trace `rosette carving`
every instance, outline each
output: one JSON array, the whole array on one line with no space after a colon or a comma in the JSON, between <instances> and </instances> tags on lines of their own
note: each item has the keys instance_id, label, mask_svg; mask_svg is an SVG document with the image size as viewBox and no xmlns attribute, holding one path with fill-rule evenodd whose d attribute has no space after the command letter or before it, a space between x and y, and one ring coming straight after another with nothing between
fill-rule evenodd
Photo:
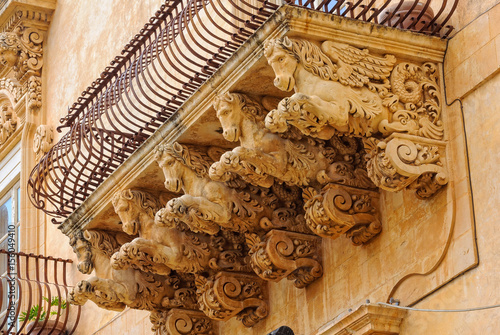
<instances>
[{"instance_id":1,"label":"rosette carving","mask_svg":"<svg viewBox=\"0 0 500 335\"><path fill-rule=\"evenodd\" d=\"M201 312L196 310L176 309L172 309L167 311L155 311L150 314L150 320L152 324L152 330L155 335L214 335L215 331L213 321Z\"/></svg>"},{"instance_id":2,"label":"rosette carving","mask_svg":"<svg viewBox=\"0 0 500 335\"><path fill-rule=\"evenodd\" d=\"M211 319L225 321L236 316L247 328L252 326L268 315L267 293L266 282L255 275L231 272L220 272L214 276L207 278L197 274L196 282L199 306L201 310Z\"/></svg>"},{"instance_id":3,"label":"rosette carving","mask_svg":"<svg viewBox=\"0 0 500 335\"><path fill-rule=\"evenodd\" d=\"M331 183L327 185L319 192L313 188L309 188L304 191L303 197L306 202L304 206L306 222L311 231L320 236L334 239L345 233L352 238L353 244L358 244L366 242L381 231L378 206L379 196L378 192L359 189ZM370 227L365 229L362 227Z\"/></svg>"},{"instance_id":4,"label":"rosette carving","mask_svg":"<svg viewBox=\"0 0 500 335\"><path fill-rule=\"evenodd\" d=\"M321 239L316 236L278 230L271 230L264 238L260 238L257 234L247 234L247 243L251 249L249 253L251 260L251 265L255 273L260 277L266 280L277 282L286 277L290 280L294 280L294 285L299 288L305 287L315 280L322 276L323 270L320 261L320 251Z\"/></svg>"}]
</instances>

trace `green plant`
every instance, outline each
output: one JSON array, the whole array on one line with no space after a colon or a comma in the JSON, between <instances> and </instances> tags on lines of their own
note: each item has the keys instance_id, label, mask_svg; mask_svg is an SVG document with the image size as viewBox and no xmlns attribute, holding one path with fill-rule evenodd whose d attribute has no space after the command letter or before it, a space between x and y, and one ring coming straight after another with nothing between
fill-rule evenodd
<instances>
[{"instance_id":1,"label":"green plant","mask_svg":"<svg viewBox=\"0 0 500 335\"><path fill-rule=\"evenodd\" d=\"M39 321L44 321L47 316L47 312L45 311L43 306L35 305L28 311L21 312L21 314L19 317L19 321L24 322L25 320L32 321L36 320L39 312L40 311ZM58 296L54 296L50 302L47 297L42 297L46 302L50 304L50 306L56 306L62 309L66 309L67 305L66 301L64 299L60 299ZM57 308L51 310L49 318L53 315L58 315Z\"/></svg>"}]
</instances>

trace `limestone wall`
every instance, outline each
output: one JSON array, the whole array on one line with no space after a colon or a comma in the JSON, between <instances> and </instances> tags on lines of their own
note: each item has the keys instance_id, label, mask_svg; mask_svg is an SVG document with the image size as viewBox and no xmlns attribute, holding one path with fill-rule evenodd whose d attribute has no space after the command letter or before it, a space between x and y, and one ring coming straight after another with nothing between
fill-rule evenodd
<instances>
[{"instance_id":1,"label":"limestone wall","mask_svg":"<svg viewBox=\"0 0 500 335\"><path fill-rule=\"evenodd\" d=\"M499 213L500 194L498 187L500 181L495 168L500 161L500 128L495 121L500 118L497 107L500 93L500 77L498 71L500 60L500 6L493 1L462 1L453 22L459 30L450 41L444 63L444 71L448 103L459 97L463 103L476 222L475 231L471 221L468 175L462 164L452 168L455 176L456 213L455 217L451 197L443 190L431 204L417 199L412 192L383 193L383 201L386 205L383 210L384 230L374 241L364 247L355 247L345 238L323 241L324 277L301 291L286 281L270 284L270 316L249 330L234 319L220 325L220 334L265 334L282 325L288 325L298 334L322 334L319 328L369 300L373 302L385 302L395 284L407 273L425 272L437 264L446 245L451 224L456 219L450 247L438 269L427 276L412 279L402 285L395 295L413 302L430 293L446 277L460 276L418 302L414 307L451 309L473 307L500 303L497 292L500 265L496 223ZM59 0L45 45L43 78L46 123L56 127L60 117L66 114L65 107L73 103L80 94L99 74L161 4L160 0L125 1L119 0ZM402 334L495 334L500 325L500 312L496 310L465 313L432 313L411 312L403 322ZM78 334L151 334L148 313L128 309L120 314L103 310L88 302L83 308ZM45 254L76 259L64 236L52 224L47 216L38 249ZM464 134L461 129L461 111L458 102L445 110L452 125L448 137L452 143L448 158L465 162ZM462 275L458 275L475 263L474 233L477 238L480 265ZM75 283L84 277L72 267L69 282Z\"/></svg>"}]
</instances>

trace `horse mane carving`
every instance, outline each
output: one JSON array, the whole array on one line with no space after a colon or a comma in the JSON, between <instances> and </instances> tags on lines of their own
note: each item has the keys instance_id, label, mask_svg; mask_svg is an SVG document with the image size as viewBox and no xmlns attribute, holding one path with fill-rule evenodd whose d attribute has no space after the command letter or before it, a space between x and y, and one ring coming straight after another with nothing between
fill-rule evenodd
<instances>
[{"instance_id":1,"label":"horse mane carving","mask_svg":"<svg viewBox=\"0 0 500 335\"><path fill-rule=\"evenodd\" d=\"M156 159L161 167L162 165L162 159L168 155L172 157L191 169L200 177L207 177L209 169L213 161L208 154L200 150L195 146L187 144L182 144L175 142L172 144L159 145L156 149L155 154L155 161Z\"/></svg>"},{"instance_id":2,"label":"horse mane carving","mask_svg":"<svg viewBox=\"0 0 500 335\"><path fill-rule=\"evenodd\" d=\"M112 202L113 206L116 206L117 202L121 199L129 201L134 201L140 208L145 210L150 217L154 217L157 211L163 207L159 200L149 193L130 189L125 190L116 192L113 197Z\"/></svg>"},{"instance_id":3,"label":"horse mane carving","mask_svg":"<svg viewBox=\"0 0 500 335\"><path fill-rule=\"evenodd\" d=\"M267 113L264 110L263 106L258 102L251 98L247 95L239 93L233 93L228 92L216 96L214 100L213 106L215 110L218 110L223 102L231 104L236 101L242 113L248 118L252 121L264 127L265 125L264 121Z\"/></svg>"},{"instance_id":4,"label":"horse mane carving","mask_svg":"<svg viewBox=\"0 0 500 335\"><path fill-rule=\"evenodd\" d=\"M326 54L324 54L320 48L314 44L306 40L289 38L287 36L268 41L265 45L265 49L264 53L266 57L270 57L274 47L281 48L303 65L306 70L325 80L337 81L338 77L336 73L338 68Z\"/></svg>"}]
</instances>

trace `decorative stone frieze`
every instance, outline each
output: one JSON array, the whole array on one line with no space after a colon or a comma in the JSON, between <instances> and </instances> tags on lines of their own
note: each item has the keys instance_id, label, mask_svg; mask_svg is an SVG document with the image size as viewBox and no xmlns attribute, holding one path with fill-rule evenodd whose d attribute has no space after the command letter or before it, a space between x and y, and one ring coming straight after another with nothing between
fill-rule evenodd
<instances>
[{"instance_id":1,"label":"decorative stone frieze","mask_svg":"<svg viewBox=\"0 0 500 335\"><path fill-rule=\"evenodd\" d=\"M19 123L19 120L16 113L11 106L2 106L0 110L0 145L5 143L8 139L16 130Z\"/></svg>"},{"instance_id":2,"label":"decorative stone frieze","mask_svg":"<svg viewBox=\"0 0 500 335\"><path fill-rule=\"evenodd\" d=\"M316 236L277 230L272 230L262 238L255 234L247 234L246 240L250 248L251 265L255 273L265 280L277 282L284 278L294 281L294 285L299 288L303 288L322 276L323 270L322 266L320 262L321 254L320 250L321 244L321 239Z\"/></svg>"},{"instance_id":3,"label":"decorative stone frieze","mask_svg":"<svg viewBox=\"0 0 500 335\"><path fill-rule=\"evenodd\" d=\"M196 280L196 284L200 308L210 319L225 321L235 316L247 327L251 327L259 321L268 315L267 290L265 281L254 275L232 272L220 272L215 275L207 278L198 274Z\"/></svg>"},{"instance_id":4,"label":"decorative stone frieze","mask_svg":"<svg viewBox=\"0 0 500 335\"><path fill-rule=\"evenodd\" d=\"M36 130L34 137L33 144L33 150L38 158L49 151L52 145L53 141L53 127L46 125L40 125Z\"/></svg>"},{"instance_id":5,"label":"decorative stone frieze","mask_svg":"<svg viewBox=\"0 0 500 335\"><path fill-rule=\"evenodd\" d=\"M215 328L212 320L206 316L203 312L183 309L172 309L167 311L156 311L151 313L150 320L153 325L152 330L155 335L215 335Z\"/></svg>"}]
</instances>

